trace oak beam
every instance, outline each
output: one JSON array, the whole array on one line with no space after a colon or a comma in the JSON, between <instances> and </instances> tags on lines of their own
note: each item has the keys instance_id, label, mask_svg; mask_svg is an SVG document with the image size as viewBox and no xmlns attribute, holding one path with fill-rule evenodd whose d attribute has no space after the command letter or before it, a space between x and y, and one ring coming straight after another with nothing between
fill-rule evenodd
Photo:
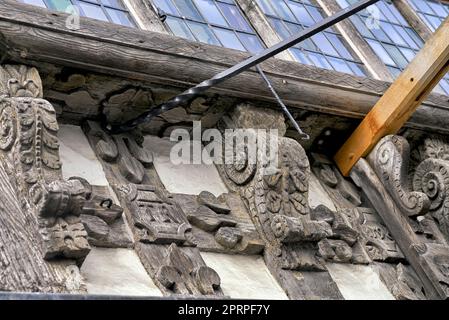
<instances>
[{"instance_id":1,"label":"oak beam","mask_svg":"<svg viewBox=\"0 0 449 320\"><path fill-rule=\"evenodd\" d=\"M449 18L447 18L414 59L391 86L373 108L335 156L335 160L342 174L346 176L359 159L366 156L383 136L396 133L411 116L449 69L449 29Z\"/></svg>"}]
</instances>

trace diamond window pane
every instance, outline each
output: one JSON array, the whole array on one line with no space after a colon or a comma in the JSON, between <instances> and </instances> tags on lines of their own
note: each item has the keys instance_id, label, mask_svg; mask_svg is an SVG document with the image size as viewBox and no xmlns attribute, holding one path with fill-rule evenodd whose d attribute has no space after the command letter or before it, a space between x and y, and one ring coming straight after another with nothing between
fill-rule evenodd
<instances>
[{"instance_id":1,"label":"diamond window pane","mask_svg":"<svg viewBox=\"0 0 449 320\"><path fill-rule=\"evenodd\" d=\"M325 31L317 34L310 38L303 41L294 47L297 49L290 49L291 54L301 63L311 64L323 68L358 75L362 74L367 75L367 71L363 64L356 56L340 34L334 28L330 28ZM257 4L281 39L285 39L321 21L327 16L318 4L313 0L256 0ZM359 67L350 68L350 63Z\"/></svg>"},{"instance_id":2,"label":"diamond window pane","mask_svg":"<svg viewBox=\"0 0 449 320\"><path fill-rule=\"evenodd\" d=\"M246 51L254 53L259 52L265 47L242 13L234 0L151 0L158 9L164 11L167 16L166 24L171 32L175 35L192 40L242 51ZM190 32L185 31L186 26Z\"/></svg>"},{"instance_id":3,"label":"diamond window pane","mask_svg":"<svg viewBox=\"0 0 449 320\"><path fill-rule=\"evenodd\" d=\"M21 2L51 9L53 10L67 12L68 8L72 6L78 8L81 16L114 23L130 27L135 27L137 26L128 10L121 0L18 0ZM168 1L170 0L163 0Z\"/></svg>"}]
</instances>

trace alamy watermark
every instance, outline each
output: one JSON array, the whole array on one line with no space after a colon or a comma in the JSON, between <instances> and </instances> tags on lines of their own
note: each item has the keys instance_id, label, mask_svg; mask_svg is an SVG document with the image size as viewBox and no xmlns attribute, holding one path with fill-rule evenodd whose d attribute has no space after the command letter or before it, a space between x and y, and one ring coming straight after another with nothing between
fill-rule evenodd
<instances>
[{"instance_id":1,"label":"alamy watermark","mask_svg":"<svg viewBox=\"0 0 449 320\"><path fill-rule=\"evenodd\" d=\"M213 164L234 166L237 171L241 171L248 166L253 166L257 164L262 169L264 174L272 174L278 171L279 134L277 129L228 129L224 130L224 134L217 129L209 129L202 131L201 122L193 121L193 130L181 129L176 129L171 133L170 140L177 143L171 148L170 157L171 163L175 165L190 164L196 165L203 164L209 165Z\"/></svg>"}]
</instances>

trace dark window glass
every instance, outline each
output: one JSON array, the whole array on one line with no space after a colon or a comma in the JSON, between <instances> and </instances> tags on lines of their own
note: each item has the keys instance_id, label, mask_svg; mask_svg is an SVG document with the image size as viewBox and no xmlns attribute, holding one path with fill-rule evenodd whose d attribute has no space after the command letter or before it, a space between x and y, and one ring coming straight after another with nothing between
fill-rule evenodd
<instances>
[{"instance_id":1,"label":"dark window glass","mask_svg":"<svg viewBox=\"0 0 449 320\"><path fill-rule=\"evenodd\" d=\"M264 49L262 43L238 7L234 0L153 0L154 4L167 15L166 25L171 32L175 35L189 39L233 49L255 53Z\"/></svg>"},{"instance_id":2,"label":"dark window glass","mask_svg":"<svg viewBox=\"0 0 449 320\"><path fill-rule=\"evenodd\" d=\"M83 16L104 21L108 21L113 23L131 27L136 27L136 24L121 0L18 0L24 3L40 6L59 11L66 11L70 6L74 6L78 8L82 17Z\"/></svg>"},{"instance_id":3,"label":"dark window glass","mask_svg":"<svg viewBox=\"0 0 449 320\"><path fill-rule=\"evenodd\" d=\"M330 28L300 43L294 49L290 49L293 56L300 62L328 69L362 76L366 76L367 72L361 61L357 59L341 35L334 28ZM282 39L284 39L305 29L324 19L326 16L320 7L312 0L256 0L256 2L267 17L271 25Z\"/></svg>"}]
</instances>

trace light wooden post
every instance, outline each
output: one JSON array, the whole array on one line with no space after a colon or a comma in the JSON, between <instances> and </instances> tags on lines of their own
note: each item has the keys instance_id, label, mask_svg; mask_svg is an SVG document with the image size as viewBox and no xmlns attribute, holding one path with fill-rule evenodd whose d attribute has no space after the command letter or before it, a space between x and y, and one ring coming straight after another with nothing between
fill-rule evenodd
<instances>
[{"instance_id":1,"label":"light wooden post","mask_svg":"<svg viewBox=\"0 0 449 320\"><path fill-rule=\"evenodd\" d=\"M359 159L367 155L382 137L389 134L395 134L411 116L442 78L449 70L449 18L447 18L436 32L426 43L424 47L380 99L339 151L334 158L342 174L348 176L352 168Z\"/></svg>"}]
</instances>

